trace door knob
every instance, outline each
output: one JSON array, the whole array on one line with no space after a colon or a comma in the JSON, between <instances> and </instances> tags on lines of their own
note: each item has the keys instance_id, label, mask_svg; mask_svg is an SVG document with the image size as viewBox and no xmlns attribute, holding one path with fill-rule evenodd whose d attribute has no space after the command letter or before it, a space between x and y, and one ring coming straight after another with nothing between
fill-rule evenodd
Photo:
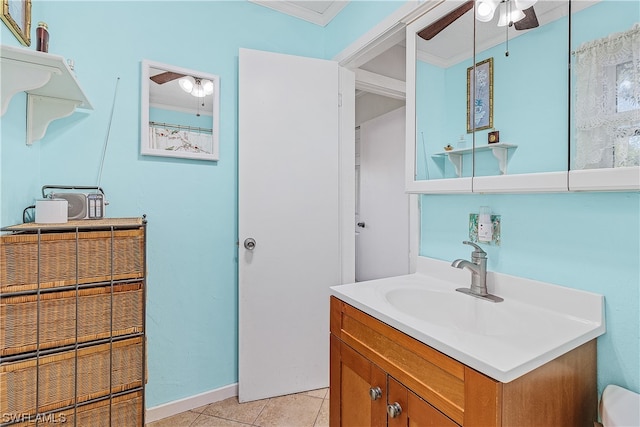
<instances>
[{"instance_id":1,"label":"door knob","mask_svg":"<svg viewBox=\"0 0 640 427\"><path fill-rule=\"evenodd\" d=\"M380 399L382 396L382 391L380 387L371 387L369 391L369 393L372 401L373 399L374 401Z\"/></svg>"},{"instance_id":2,"label":"door knob","mask_svg":"<svg viewBox=\"0 0 640 427\"><path fill-rule=\"evenodd\" d=\"M251 238L247 238L244 242L244 247L248 250L252 250L255 248L256 244L256 243L255 239Z\"/></svg>"},{"instance_id":3,"label":"door knob","mask_svg":"<svg viewBox=\"0 0 640 427\"><path fill-rule=\"evenodd\" d=\"M399 403L395 401L395 403L387 405L387 411L388 415L392 418L395 418L401 415L402 411L402 409Z\"/></svg>"},{"instance_id":4,"label":"door knob","mask_svg":"<svg viewBox=\"0 0 640 427\"><path fill-rule=\"evenodd\" d=\"M357 226L361 228L365 228L365 222L359 222L358 221Z\"/></svg>"}]
</instances>

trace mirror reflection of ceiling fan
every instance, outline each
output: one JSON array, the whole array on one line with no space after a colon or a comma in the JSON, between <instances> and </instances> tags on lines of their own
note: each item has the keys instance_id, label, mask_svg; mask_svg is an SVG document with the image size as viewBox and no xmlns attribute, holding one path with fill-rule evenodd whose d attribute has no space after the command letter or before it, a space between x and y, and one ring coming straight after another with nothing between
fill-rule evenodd
<instances>
[{"instance_id":1,"label":"mirror reflection of ceiling fan","mask_svg":"<svg viewBox=\"0 0 640 427\"><path fill-rule=\"evenodd\" d=\"M429 25L419 32L417 35L426 40L430 40L474 7L475 1L475 16L478 21L485 22L492 21L497 10L499 16L497 26L514 26L516 30L526 30L540 26L533 6L538 0L469 0L446 15Z\"/></svg>"},{"instance_id":2,"label":"mirror reflection of ceiling fan","mask_svg":"<svg viewBox=\"0 0 640 427\"><path fill-rule=\"evenodd\" d=\"M178 79L179 86L186 92L196 97L200 98L213 94L213 82L210 80L169 71L167 71L150 77L151 80L158 84L163 84Z\"/></svg>"},{"instance_id":3,"label":"mirror reflection of ceiling fan","mask_svg":"<svg viewBox=\"0 0 640 427\"><path fill-rule=\"evenodd\" d=\"M176 73L174 72L166 71L150 77L151 80L158 84L163 84L185 76L185 74Z\"/></svg>"}]
</instances>

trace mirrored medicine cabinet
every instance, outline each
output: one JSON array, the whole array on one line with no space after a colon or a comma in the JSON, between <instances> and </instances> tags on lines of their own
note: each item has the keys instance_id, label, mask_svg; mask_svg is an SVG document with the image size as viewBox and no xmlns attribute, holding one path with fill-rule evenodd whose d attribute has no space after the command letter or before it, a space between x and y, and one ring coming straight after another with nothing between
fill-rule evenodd
<instances>
[{"instance_id":1,"label":"mirrored medicine cabinet","mask_svg":"<svg viewBox=\"0 0 640 427\"><path fill-rule=\"evenodd\" d=\"M637 2L556 0L484 0L489 13L483 16L476 1L441 1L407 26L407 135L406 190L415 193L516 192L558 192L572 190L640 190L640 116L638 70L638 36L629 33L637 28L640 6ZM630 39L635 45L635 57L624 59L610 51L605 70L594 71L576 64L592 50L610 43L620 44L615 37ZM593 130L594 116L606 117L600 113L584 114L584 100L594 96L584 90L585 73L602 73L599 96L609 99L607 123ZM504 12L518 13L517 7L522 7L525 18L511 25L503 25Z\"/></svg>"},{"instance_id":2,"label":"mirrored medicine cabinet","mask_svg":"<svg viewBox=\"0 0 640 427\"><path fill-rule=\"evenodd\" d=\"M212 74L143 59L141 74L141 133L140 142L142 155L213 161L219 160L219 77Z\"/></svg>"}]
</instances>

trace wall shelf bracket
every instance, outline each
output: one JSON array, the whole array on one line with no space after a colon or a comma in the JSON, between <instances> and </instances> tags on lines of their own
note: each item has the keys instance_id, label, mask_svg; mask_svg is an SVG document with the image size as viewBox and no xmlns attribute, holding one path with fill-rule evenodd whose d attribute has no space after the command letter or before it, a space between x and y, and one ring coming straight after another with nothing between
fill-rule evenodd
<instances>
[{"instance_id":1,"label":"wall shelf bracket","mask_svg":"<svg viewBox=\"0 0 640 427\"><path fill-rule=\"evenodd\" d=\"M50 123L54 120L70 116L75 110L80 103L77 101L34 95L29 93L27 96L27 137L26 144L31 146L34 142L43 138Z\"/></svg>"},{"instance_id":2,"label":"wall shelf bracket","mask_svg":"<svg viewBox=\"0 0 640 427\"><path fill-rule=\"evenodd\" d=\"M517 148L517 145L505 143L496 143L494 144L478 146L474 148L453 149L449 151L439 152L432 155L432 158L437 159L446 156L450 162L454 166L455 172L457 177L461 177L462 171L463 159L464 155L471 155L476 152L491 150L493 155L497 160L501 176L507 174L508 156L508 150Z\"/></svg>"},{"instance_id":3,"label":"wall shelf bracket","mask_svg":"<svg viewBox=\"0 0 640 427\"><path fill-rule=\"evenodd\" d=\"M0 99L1 115L5 114L12 98L18 93L27 92L27 146L43 138L49 125L53 120L69 116L78 108L93 109L79 85L75 76L63 57L27 49L1 45L0 53L2 72Z\"/></svg>"}]
</instances>

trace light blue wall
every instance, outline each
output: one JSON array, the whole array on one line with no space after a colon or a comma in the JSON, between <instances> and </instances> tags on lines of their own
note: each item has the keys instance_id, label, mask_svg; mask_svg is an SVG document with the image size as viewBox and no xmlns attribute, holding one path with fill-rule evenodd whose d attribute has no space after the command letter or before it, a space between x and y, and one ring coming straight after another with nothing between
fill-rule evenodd
<instances>
[{"instance_id":1,"label":"light blue wall","mask_svg":"<svg viewBox=\"0 0 640 427\"><path fill-rule=\"evenodd\" d=\"M215 2L146 1L142 2L56 1L34 0L32 22L47 21L51 32L50 52L74 59L78 80L95 108L91 113L79 112L53 123L44 141L25 147L25 95L16 95L2 121L0 154L1 226L21 222L22 209L33 202L44 184L95 184L117 77L121 77L102 182L110 202L108 216L137 216L145 213L149 218L149 278L148 305L149 379L146 405L151 407L237 382L237 54L240 47L325 58L334 56L404 2L353 2L325 29L243 1ZM639 201L637 193L518 196L423 196L422 254L448 260L469 255L459 242L466 237L467 215L486 203L503 216L503 246L489 252L491 269L606 294L609 332L599 341L599 383L615 382L638 390L638 267ZM143 58L221 75L220 161L216 163L139 156L140 62ZM2 44L18 45L13 35L2 25ZM592 235L583 230L597 223ZM542 222L543 228L531 228Z\"/></svg>"},{"instance_id":2,"label":"light blue wall","mask_svg":"<svg viewBox=\"0 0 640 427\"><path fill-rule=\"evenodd\" d=\"M605 296L607 333L598 340L598 380L600 392L607 384L613 383L638 391L640 387L640 193L583 193L532 195L497 195L421 196L422 227L420 251L421 255L447 260L469 257L469 248L460 243L468 237L468 214L478 212L480 206L490 205L493 212L502 216L501 228L502 242L500 247L486 246L491 270L599 293ZM640 2L606 1L575 14L573 36L575 47L584 41L627 29L640 19ZM519 147L509 166L510 172L528 172L526 164L542 160L544 141L527 140L531 148L518 168L516 161L527 147ZM496 120L510 112L500 112L499 104L508 102L498 89L507 76L498 70L505 65L503 61L495 64L496 94ZM533 46L525 46L527 39L523 35L510 44L511 55L507 61L518 60L516 53L521 47L533 52ZM518 128L545 130L551 121L560 127L560 122L549 117L540 124L527 127L522 122ZM566 36L558 37L566 47ZM561 111L562 118L566 121L566 112ZM552 45L552 40L547 39L546 45ZM566 135L566 123L561 131ZM507 123L517 120L514 115Z\"/></svg>"},{"instance_id":3,"label":"light blue wall","mask_svg":"<svg viewBox=\"0 0 640 427\"><path fill-rule=\"evenodd\" d=\"M462 241L468 239L469 214L478 212L480 206L490 206L495 214L501 215L501 246L482 245L488 254L488 266L489 270L533 279L605 295L607 333L598 339L598 381L600 391L607 384L613 383L638 391L640 386L640 193L570 193L537 195L430 195L421 197L421 255L449 261L458 258L469 259L470 250Z\"/></svg>"},{"instance_id":4,"label":"light blue wall","mask_svg":"<svg viewBox=\"0 0 640 427\"><path fill-rule=\"evenodd\" d=\"M148 307L147 316L149 375L146 405L151 407L234 383L237 379L237 78L238 48L243 47L314 57L324 57L323 28L245 1L221 2L166 2L33 1L33 22L47 21L50 32L50 52L75 60L75 72L95 110L88 113L80 111L70 117L53 122L44 140L29 147L24 146L25 95L16 96L2 122L2 225L21 222L22 209L33 202L43 184L95 185L117 77L120 81L101 184L110 202L106 212L110 216L131 216L148 215ZM221 76L220 161L211 162L139 156L140 62L143 58L215 74ZM3 43L12 41L3 28Z\"/></svg>"},{"instance_id":5,"label":"light blue wall","mask_svg":"<svg viewBox=\"0 0 640 427\"><path fill-rule=\"evenodd\" d=\"M324 28L245 1L129 1L123 2L33 0L32 22L47 21L50 33L50 52L74 60L77 77L94 108L90 113L79 110L70 117L54 121L44 139L30 147L24 145L26 96L22 93L13 99L9 110L2 118L0 225L22 222L22 209L34 202L44 184L95 185L117 78L120 80L101 185L109 198L108 216L148 216L148 305L147 318L149 374L146 406L151 407L237 382L237 68L239 47L329 59L405 2L354 2L345 8L345 15ZM209 162L139 156L140 62L142 58L215 74L221 76L220 162ZM2 44L19 45L11 33L2 25Z\"/></svg>"},{"instance_id":6,"label":"light blue wall","mask_svg":"<svg viewBox=\"0 0 640 427\"><path fill-rule=\"evenodd\" d=\"M568 18L562 18L511 40L509 44L509 56L505 56L505 44L501 43L496 46L476 54L476 63L493 58L493 128L475 132L475 146L487 145L487 133L491 130L500 130L500 141L519 145L517 150L512 150L509 165L509 173L549 172L566 170L568 153L566 146L568 131ZM470 58L459 63L444 68L420 62L417 69L418 93L417 106L418 136L424 134L428 155L429 178L455 178L455 171L450 163L439 158L440 167L432 157L432 153L442 152L445 145L450 144L459 149L457 142L462 134L466 141L466 147L471 147L473 136L467 133L467 68L472 66L474 60ZM463 176L470 177L474 172L476 176L496 175L500 172L491 152L480 152L475 155L475 171L471 154L465 155L463 161ZM425 163L425 159L420 158L419 167ZM437 80L432 77L442 74ZM492 22L483 25L496 25Z\"/></svg>"},{"instance_id":7,"label":"light blue wall","mask_svg":"<svg viewBox=\"0 0 640 427\"><path fill-rule=\"evenodd\" d=\"M160 108L149 107L149 120L157 123L178 124L185 126L198 127L206 129L212 129L212 115L200 115L198 116L192 113L188 113Z\"/></svg>"}]
</instances>

